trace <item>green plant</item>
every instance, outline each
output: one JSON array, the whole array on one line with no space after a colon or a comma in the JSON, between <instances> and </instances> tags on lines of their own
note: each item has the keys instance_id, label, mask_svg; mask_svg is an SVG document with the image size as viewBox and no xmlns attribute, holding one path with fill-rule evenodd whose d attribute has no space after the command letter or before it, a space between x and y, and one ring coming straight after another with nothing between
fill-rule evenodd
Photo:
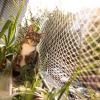
<instances>
[{"instance_id":1,"label":"green plant","mask_svg":"<svg viewBox=\"0 0 100 100\"><path fill-rule=\"evenodd\" d=\"M1 45L0 50L0 55L2 56L0 60L1 60L1 62L7 57L11 55L13 55L13 54L15 51L15 43L14 45L15 41L15 37L16 27L18 20L19 17L25 2L25 0L23 0L21 4L19 10L18 8L18 12L16 16L15 17L14 15L12 20L7 20L0 33L0 39L2 42L0 44Z\"/></svg>"},{"instance_id":2,"label":"green plant","mask_svg":"<svg viewBox=\"0 0 100 100\"><path fill-rule=\"evenodd\" d=\"M15 37L16 27L18 23L18 19L19 17L25 2L25 0L22 0L22 2L19 8L18 9L17 15L16 16L12 16L12 18L10 19L6 19L6 21L4 21L5 23L0 32L0 72L1 70L0 74L2 78L3 77L7 78L6 83L5 81L5 85L7 85L7 86L3 86L6 87L8 88L9 87L8 84L9 84L10 80L11 79L8 79L11 74L12 66L11 67L12 63L11 65L13 57L13 56L16 51L17 46L15 44ZM2 22L0 22L0 23L4 23ZM2 85L1 83L0 85Z\"/></svg>"}]
</instances>

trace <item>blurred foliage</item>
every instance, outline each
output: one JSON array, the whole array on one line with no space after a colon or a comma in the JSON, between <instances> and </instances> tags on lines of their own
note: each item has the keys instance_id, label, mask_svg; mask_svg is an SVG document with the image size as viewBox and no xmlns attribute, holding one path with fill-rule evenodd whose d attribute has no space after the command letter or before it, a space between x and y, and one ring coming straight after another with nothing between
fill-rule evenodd
<instances>
[{"instance_id":1,"label":"blurred foliage","mask_svg":"<svg viewBox=\"0 0 100 100\"><path fill-rule=\"evenodd\" d=\"M38 32L40 29L40 24L37 19L33 16L31 10L30 11L30 21L33 27L34 32Z\"/></svg>"},{"instance_id":2,"label":"blurred foliage","mask_svg":"<svg viewBox=\"0 0 100 100\"><path fill-rule=\"evenodd\" d=\"M15 49L15 43L14 45L15 41L15 35L17 22L23 7L25 2L25 0L23 0L21 6L20 4L20 8L18 10L17 16L16 17L14 16L13 15L14 19L12 20L7 20L0 33L0 39L1 43L0 41L1 48L0 46L0 52L1 54L0 55L2 55L1 59L2 57L2 59L11 54L14 53Z\"/></svg>"}]
</instances>

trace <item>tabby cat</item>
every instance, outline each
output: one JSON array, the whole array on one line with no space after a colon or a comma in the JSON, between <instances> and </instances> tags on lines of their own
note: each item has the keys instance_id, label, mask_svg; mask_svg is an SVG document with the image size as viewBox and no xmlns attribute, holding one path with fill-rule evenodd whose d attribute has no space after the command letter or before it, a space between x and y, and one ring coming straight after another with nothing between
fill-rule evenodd
<instances>
[{"instance_id":1,"label":"tabby cat","mask_svg":"<svg viewBox=\"0 0 100 100\"><path fill-rule=\"evenodd\" d=\"M30 29L25 36L21 41L20 44L20 48L19 52L15 58L14 57L13 66L13 77L18 77L20 74L20 70L21 70L25 68L26 68L26 73L27 71L29 78L33 72L33 71L35 67L35 71L37 74L38 70L37 66L38 62L39 56L37 48L37 46L39 43L41 38L44 34L45 33L41 34L43 33L40 34L32 31L34 30L31 29L31 25L29 28ZM26 74L25 72L24 74Z\"/></svg>"}]
</instances>

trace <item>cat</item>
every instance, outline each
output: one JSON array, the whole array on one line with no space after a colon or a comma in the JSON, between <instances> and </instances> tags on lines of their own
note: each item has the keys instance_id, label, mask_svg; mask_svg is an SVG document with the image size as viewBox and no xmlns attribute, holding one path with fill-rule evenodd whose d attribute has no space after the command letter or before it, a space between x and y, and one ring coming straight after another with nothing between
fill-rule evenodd
<instances>
[{"instance_id":1,"label":"cat","mask_svg":"<svg viewBox=\"0 0 100 100\"><path fill-rule=\"evenodd\" d=\"M38 73L38 67L37 69L39 57L39 53L37 49L37 45L38 45L42 36L44 36L45 33L39 33L41 34L34 32L31 28L30 31L27 32L27 33L20 43L20 48L19 52L15 58L14 57L13 66L13 77L16 77L20 75L20 71L19 70L24 68L21 68L27 66L27 70L28 74L31 74L34 69L35 69L35 73Z\"/></svg>"}]
</instances>

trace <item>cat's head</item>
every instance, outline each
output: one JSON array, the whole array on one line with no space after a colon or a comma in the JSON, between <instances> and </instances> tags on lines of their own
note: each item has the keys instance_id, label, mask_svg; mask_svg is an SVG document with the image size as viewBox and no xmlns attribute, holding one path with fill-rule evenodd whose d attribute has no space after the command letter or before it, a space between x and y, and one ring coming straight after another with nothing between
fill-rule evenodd
<instances>
[{"instance_id":1,"label":"cat's head","mask_svg":"<svg viewBox=\"0 0 100 100\"><path fill-rule=\"evenodd\" d=\"M22 42L22 46L25 42L26 43L32 46L37 46L40 41L41 37L44 36L45 33L39 33L41 34L34 32L30 32L32 33L27 33Z\"/></svg>"},{"instance_id":2,"label":"cat's head","mask_svg":"<svg viewBox=\"0 0 100 100\"><path fill-rule=\"evenodd\" d=\"M40 33L34 32L33 24L32 26L31 24L28 28L27 34L26 34L24 38L23 43L27 43L33 46L37 46L37 45L40 41L40 40L44 33Z\"/></svg>"}]
</instances>

